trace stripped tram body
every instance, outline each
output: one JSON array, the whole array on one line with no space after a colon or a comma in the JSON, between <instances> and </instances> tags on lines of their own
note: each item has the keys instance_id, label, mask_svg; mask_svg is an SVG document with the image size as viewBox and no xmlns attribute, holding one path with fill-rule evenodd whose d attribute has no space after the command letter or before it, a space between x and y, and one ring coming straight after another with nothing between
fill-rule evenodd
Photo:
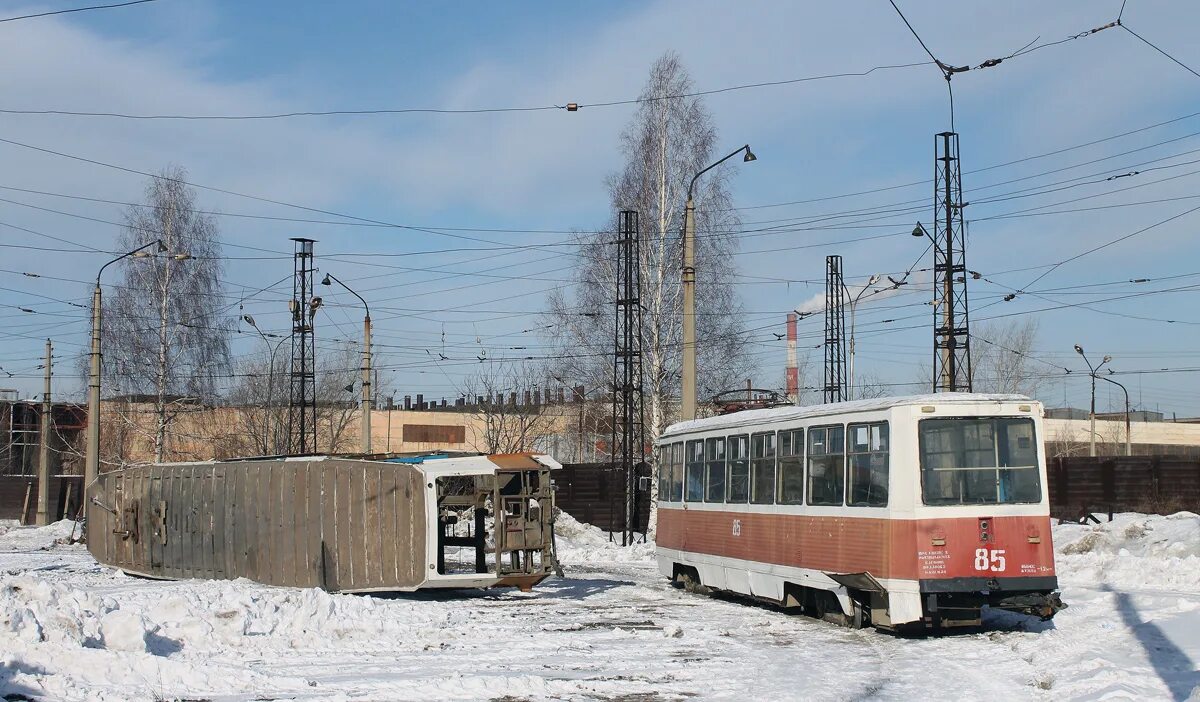
<instances>
[{"instance_id":1,"label":"stripped tram body","mask_svg":"<svg viewBox=\"0 0 1200 702\"><path fill-rule=\"evenodd\" d=\"M1042 431L1042 405L1021 396L947 393L937 395L876 399L817 406L758 409L669 426L659 441L658 564L662 573L680 582L739 593L804 610L835 622L896 630L978 625L983 605L1051 618L1061 607L1053 558Z\"/></svg>"},{"instance_id":2,"label":"stripped tram body","mask_svg":"<svg viewBox=\"0 0 1200 702\"><path fill-rule=\"evenodd\" d=\"M514 586L526 591L550 575L556 567L552 539L553 498L551 471L562 467L549 456L539 454L348 457L332 456L272 457L224 461L140 465L103 473L88 488L87 544L97 561L134 574L154 578L250 579L268 585L321 588L331 592L409 591L438 588L480 588Z\"/></svg>"}]
</instances>

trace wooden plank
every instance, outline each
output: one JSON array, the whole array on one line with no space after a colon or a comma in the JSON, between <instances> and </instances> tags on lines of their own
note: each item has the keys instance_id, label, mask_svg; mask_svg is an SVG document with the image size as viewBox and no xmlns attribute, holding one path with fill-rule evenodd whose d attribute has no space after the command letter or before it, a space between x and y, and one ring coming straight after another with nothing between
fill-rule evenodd
<instances>
[{"instance_id":1,"label":"wooden plank","mask_svg":"<svg viewBox=\"0 0 1200 702\"><path fill-rule=\"evenodd\" d=\"M256 582L269 583L272 570L272 554L275 548L274 540L275 534L274 520L277 507L277 502L272 492L272 476L275 466L270 463L265 463L260 465L257 481L258 506L260 510L258 556L255 578Z\"/></svg>"},{"instance_id":2,"label":"wooden plank","mask_svg":"<svg viewBox=\"0 0 1200 702\"><path fill-rule=\"evenodd\" d=\"M322 541L324 492L323 471L309 463L304 464L304 479L307 493L306 528L307 537L305 541L307 585L313 587L322 587Z\"/></svg>"},{"instance_id":3,"label":"wooden plank","mask_svg":"<svg viewBox=\"0 0 1200 702\"><path fill-rule=\"evenodd\" d=\"M381 579L385 584L395 586L398 579L398 565L396 556L397 494L396 471L392 466L384 464L380 468L380 501L381 505L380 526L380 547Z\"/></svg>"},{"instance_id":4,"label":"wooden plank","mask_svg":"<svg viewBox=\"0 0 1200 702\"><path fill-rule=\"evenodd\" d=\"M152 565L155 570L176 578L188 577L181 565L184 553L182 541L187 538L183 521L187 508L184 498L187 486L177 479L179 471L175 465L151 468L157 479L152 484L152 493L148 511L152 521L163 522L166 536L165 544L162 534L155 534L156 528L148 534L152 544ZM160 515L159 508L162 502L168 502L168 510ZM177 491L178 499L171 499Z\"/></svg>"},{"instance_id":5,"label":"wooden plank","mask_svg":"<svg viewBox=\"0 0 1200 702\"><path fill-rule=\"evenodd\" d=\"M382 498L381 470L379 465L369 464L364 466L364 475L366 494L366 543L367 553L365 559L368 583L374 587L384 586L383 576L381 534L382 529L381 516Z\"/></svg>"},{"instance_id":6,"label":"wooden plank","mask_svg":"<svg viewBox=\"0 0 1200 702\"><path fill-rule=\"evenodd\" d=\"M306 545L308 538L308 531L306 521L307 498L306 491L306 466L298 463L289 465L286 475L289 488L287 492L291 500L292 549L289 557L291 566L289 571L292 584L298 587L308 586L309 572L306 562Z\"/></svg>"},{"instance_id":7,"label":"wooden plank","mask_svg":"<svg viewBox=\"0 0 1200 702\"><path fill-rule=\"evenodd\" d=\"M352 481L350 471L344 466L335 464L331 467L336 477L336 491L335 495L336 505L335 515L337 524L336 548L338 567L338 589L353 588L353 541L351 537L353 527L352 514L355 506Z\"/></svg>"},{"instance_id":8,"label":"wooden plank","mask_svg":"<svg viewBox=\"0 0 1200 702\"><path fill-rule=\"evenodd\" d=\"M155 543L153 536L153 523L154 517L151 507L160 492L161 474L152 471L142 478L139 490L141 497L139 513L139 524L138 559L137 566L141 572L153 572L156 564L161 561L161 547Z\"/></svg>"},{"instance_id":9,"label":"wooden plank","mask_svg":"<svg viewBox=\"0 0 1200 702\"><path fill-rule=\"evenodd\" d=\"M327 591L337 591L343 582L340 578L341 570L337 545L339 532L337 502L337 471L327 462L317 463L313 467L321 472L324 489L322 508L322 523L323 527L321 551L319 555L321 562L320 568L323 586Z\"/></svg>"},{"instance_id":10,"label":"wooden plank","mask_svg":"<svg viewBox=\"0 0 1200 702\"><path fill-rule=\"evenodd\" d=\"M283 585L290 584L283 572L288 559L282 554L291 552L289 535L284 527L285 519L285 512L290 511L291 505L283 500L283 464L271 461L269 471L269 484L271 511L269 550L268 560L269 569L264 582Z\"/></svg>"},{"instance_id":11,"label":"wooden plank","mask_svg":"<svg viewBox=\"0 0 1200 702\"><path fill-rule=\"evenodd\" d=\"M216 485L215 475L216 465L204 467L203 472L206 487L205 492L207 508L203 515L203 522L205 529L205 552L207 567L208 578L217 578L216 547L216 517L218 510L218 504L215 493Z\"/></svg>"},{"instance_id":12,"label":"wooden plank","mask_svg":"<svg viewBox=\"0 0 1200 702\"><path fill-rule=\"evenodd\" d=\"M193 578L196 572L195 563L196 559L194 518L196 510L196 485L190 478L190 466L176 466L171 469L172 479L172 488L170 493L163 495L167 504L165 515L174 522L175 529L168 529L167 536L169 549L176 562L176 570L181 578Z\"/></svg>"},{"instance_id":13,"label":"wooden plank","mask_svg":"<svg viewBox=\"0 0 1200 702\"><path fill-rule=\"evenodd\" d=\"M241 466L230 466L225 469L224 481L226 501L225 512L226 518L223 524L226 546L226 569L227 577L231 579L239 577L243 574L242 564L241 543L239 539L240 515L244 513L242 505L245 467Z\"/></svg>"},{"instance_id":14,"label":"wooden plank","mask_svg":"<svg viewBox=\"0 0 1200 702\"><path fill-rule=\"evenodd\" d=\"M257 465L247 464L242 475L244 496L241 502L239 531L238 535L243 561L239 576L254 579L257 573L259 534L259 496L257 491L259 470Z\"/></svg>"},{"instance_id":15,"label":"wooden plank","mask_svg":"<svg viewBox=\"0 0 1200 702\"><path fill-rule=\"evenodd\" d=\"M367 585L366 568L366 553L364 547L364 536L366 529L366 485L365 474L359 465L350 464L345 467L351 482L350 536L352 575L353 586L359 588Z\"/></svg>"},{"instance_id":16,"label":"wooden plank","mask_svg":"<svg viewBox=\"0 0 1200 702\"><path fill-rule=\"evenodd\" d=\"M292 467L290 464L278 463L274 472L275 497L278 501L278 510L276 514L277 536L273 553L273 583L295 586L295 524Z\"/></svg>"},{"instance_id":17,"label":"wooden plank","mask_svg":"<svg viewBox=\"0 0 1200 702\"><path fill-rule=\"evenodd\" d=\"M410 499L405 501L405 508L407 512L406 526L410 563L410 586L415 586L424 580L429 572L426 562L432 559L433 554L426 553L426 531L436 525L436 505L426 506L426 484L424 476L415 469L410 469L409 490ZM430 512L432 512L433 525L430 525Z\"/></svg>"},{"instance_id":18,"label":"wooden plank","mask_svg":"<svg viewBox=\"0 0 1200 702\"><path fill-rule=\"evenodd\" d=\"M222 579L227 577L226 545L224 528L226 512L226 501L223 495L225 466L221 465L213 465L211 473L212 514L211 537L213 553L212 560L213 578Z\"/></svg>"}]
</instances>

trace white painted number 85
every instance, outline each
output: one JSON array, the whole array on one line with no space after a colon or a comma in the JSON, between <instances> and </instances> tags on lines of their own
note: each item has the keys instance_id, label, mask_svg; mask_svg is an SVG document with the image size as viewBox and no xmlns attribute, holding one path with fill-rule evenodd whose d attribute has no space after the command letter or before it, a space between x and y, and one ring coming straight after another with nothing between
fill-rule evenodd
<instances>
[{"instance_id":1,"label":"white painted number 85","mask_svg":"<svg viewBox=\"0 0 1200 702\"><path fill-rule=\"evenodd\" d=\"M1005 550L1002 549L989 551L988 549L982 548L976 550L975 554L974 567L978 571L986 571L1001 572L1006 569Z\"/></svg>"}]
</instances>

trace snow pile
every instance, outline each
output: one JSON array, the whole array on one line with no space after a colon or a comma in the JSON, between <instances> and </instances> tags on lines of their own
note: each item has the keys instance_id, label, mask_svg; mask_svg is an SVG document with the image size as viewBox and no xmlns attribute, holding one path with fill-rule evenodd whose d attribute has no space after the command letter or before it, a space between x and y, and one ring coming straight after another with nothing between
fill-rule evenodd
<instances>
[{"instance_id":1,"label":"snow pile","mask_svg":"<svg viewBox=\"0 0 1200 702\"><path fill-rule=\"evenodd\" d=\"M554 525L558 560L565 565L621 562L628 563L636 562L644 563L654 558L654 542L639 543L626 547L620 546L620 535L614 540L610 540L609 534L595 526L580 522L565 512L560 511L555 520Z\"/></svg>"},{"instance_id":2,"label":"snow pile","mask_svg":"<svg viewBox=\"0 0 1200 702\"><path fill-rule=\"evenodd\" d=\"M32 644L45 643L91 648L143 652L148 652L148 645L159 629L137 613L121 610L113 598L101 598L89 593L28 576L0 579L0 635L7 634L19 641Z\"/></svg>"},{"instance_id":3,"label":"snow pile","mask_svg":"<svg viewBox=\"0 0 1200 702\"><path fill-rule=\"evenodd\" d=\"M7 527L0 525L0 552L15 552L19 551L48 550L59 544L65 543L70 537L76 525L74 521L65 519L43 527L25 527L17 526Z\"/></svg>"},{"instance_id":4,"label":"snow pile","mask_svg":"<svg viewBox=\"0 0 1200 702\"><path fill-rule=\"evenodd\" d=\"M1115 514L1112 522L1088 525L1070 524L1056 525L1054 531L1057 569L1061 577L1070 581L1138 588L1152 587L1193 590L1200 581L1200 515L1189 512L1179 512L1168 516L1131 513Z\"/></svg>"}]
</instances>

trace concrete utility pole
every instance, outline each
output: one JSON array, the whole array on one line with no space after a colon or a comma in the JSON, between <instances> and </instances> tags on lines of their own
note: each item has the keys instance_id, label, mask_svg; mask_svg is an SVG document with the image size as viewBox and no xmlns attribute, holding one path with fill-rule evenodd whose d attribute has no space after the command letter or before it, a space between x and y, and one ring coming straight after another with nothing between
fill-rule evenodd
<instances>
[{"instance_id":1,"label":"concrete utility pole","mask_svg":"<svg viewBox=\"0 0 1200 702\"><path fill-rule=\"evenodd\" d=\"M42 400L42 408L40 422L40 436L38 482L38 495L36 525L43 526L49 524L49 509L50 453L49 449L52 415L51 390L52 360L52 340L47 339L44 371L44 390Z\"/></svg>"},{"instance_id":2,"label":"concrete utility pole","mask_svg":"<svg viewBox=\"0 0 1200 702\"><path fill-rule=\"evenodd\" d=\"M361 423L360 436L361 444L360 451L366 455L372 452L371 429L371 376L372 372L371 345L371 321L368 302L335 276L327 273L321 282L322 285L331 286L332 282L336 282L361 301L364 306L365 312L363 327L361 398Z\"/></svg>"},{"instance_id":3,"label":"concrete utility pole","mask_svg":"<svg viewBox=\"0 0 1200 702\"><path fill-rule=\"evenodd\" d=\"M92 329L88 391L87 445L86 449L84 483L83 489L86 495L87 487L98 477L99 468L101 377L101 343L102 295L100 279L104 270L110 265L129 257L146 258L152 255L145 250L155 245L159 254L168 250L160 239L137 248L107 262L99 269L93 294L92 311ZM81 496L85 503L86 497Z\"/></svg>"},{"instance_id":4,"label":"concrete utility pole","mask_svg":"<svg viewBox=\"0 0 1200 702\"><path fill-rule=\"evenodd\" d=\"M848 288L843 284L846 295L850 300L850 312L849 357L847 378L848 382L848 399L854 400L855 378L854 364L855 356L855 322L856 308L860 298L880 280L880 274L872 274L867 283L857 294L851 297Z\"/></svg>"},{"instance_id":5,"label":"concrete utility pole","mask_svg":"<svg viewBox=\"0 0 1200 702\"><path fill-rule=\"evenodd\" d=\"M1085 355L1084 350L1080 345L1076 344L1074 347L1075 351L1084 359L1089 368L1089 373L1091 380L1090 427L1090 445L1089 454L1092 458L1096 456L1096 426L1095 393L1097 374L1102 367L1111 360L1111 356L1104 356L1101 363L1097 366L1093 367ZM1128 430L1128 420L1127 422L1127 432Z\"/></svg>"},{"instance_id":6,"label":"concrete utility pole","mask_svg":"<svg viewBox=\"0 0 1200 702\"><path fill-rule=\"evenodd\" d=\"M681 421L695 419L697 414L696 373L695 301L694 297L695 275L694 244L695 232L693 191L695 183L700 176L730 158L744 151L743 163L756 160L756 156L752 153L749 146L745 145L703 169L695 175L689 184L685 212L683 234L683 263L681 273L683 292L683 353L681 373Z\"/></svg>"}]
</instances>

